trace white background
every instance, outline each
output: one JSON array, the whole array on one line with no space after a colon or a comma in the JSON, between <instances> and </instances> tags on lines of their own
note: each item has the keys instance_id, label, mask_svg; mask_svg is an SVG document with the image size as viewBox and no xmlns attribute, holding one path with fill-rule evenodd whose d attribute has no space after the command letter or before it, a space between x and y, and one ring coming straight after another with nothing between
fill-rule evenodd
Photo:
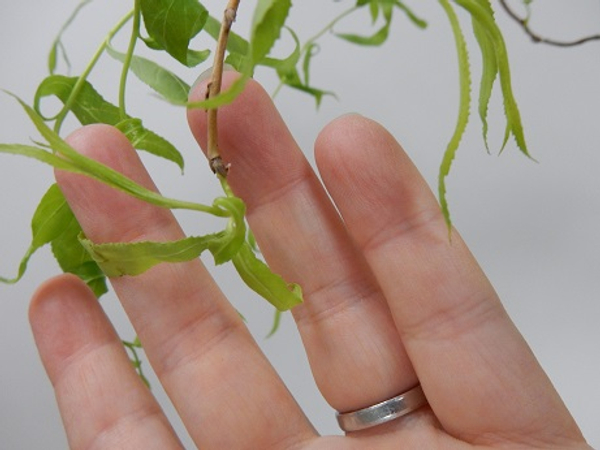
<instances>
[{"instance_id":1,"label":"white background","mask_svg":"<svg viewBox=\"0 0 600 450\"><path fill-rule=\"evenodd\" d=\"M497 16L505 32L513 71L514 88L521 110L530 149L538 164L521 156L511 141L502 156L495 155L505 127L498 94L493 99L491 118L493 155L486 155L475 110L449 180L449 195L454 221L494 284L511 315L560 392L592 446L600 447L600 227L600 42L567 50L535 45L499 10ZM434 188L441 155L454 128L458 97L455 51L449 26L437 1L406 1L429 22L429 30L419 31L398 14L388 44L376 49L357 48L330 37L323 40L321 52L314 62L313 84L337 92L339 101L327 97L317 113L310 98L284 89L276 101L302 147L310 157L315 136L329 120L347 111L359 112L380 121L396 135ZM0 285L0 449L62 449L66 443L50 385L39 362L27 320L28 299L38 283L59 271L46 248L32 260L28 274L17 287ZM0 5L0 85L30 101L35 88L46 74L46 53L60 25L77 1L28 0ZM319 398L290 315L284 318L281 332L269 341L263 338L270 326L271 312L235 279L230 269L222 266L213 272L245 317L257 339L322 434L338 433L331 409ZM0 155L0 274L12 277L29 242L29 218L52 179L50 169L32 160ZM176 168L163 165L153 157L146 158L164 194L208 202L219 192L186 127L184 112L159 102L141 86L130 89L133 114L143 112L147 126L170 138L187 157L186 177L180 179ZM566 39L600 32L600 4L595 0L548 0L536 3L533 25L540 33ZM110 26L127 11L122 1L106 0L91 3L65 39L76 75ZM293 6L291 23L304 41L352 2L302 1ZM0 95L0 142L26 142L36 135L19 107L8 96ZM105 67L91 78L108 98L114 99L118 65L104 58ZM125 339L133 334L115 298L109 295L102 302ZM182 215L183 224L191 233L204 234L210 222L192 215ZM236 30L244 35L254 2L243 2ZM366 9L362 18L340 25L339 30L369 30ZM470 45L475 81L480 69L478 50ZM260 70L257 75L271 90L276 86L271 75ZM170 415L173 411L155 379L154 389ZM209 0L204 3L216 16L225 2ZM177 69L191 83L198 73Z\"/></svg>"}]
</instances>

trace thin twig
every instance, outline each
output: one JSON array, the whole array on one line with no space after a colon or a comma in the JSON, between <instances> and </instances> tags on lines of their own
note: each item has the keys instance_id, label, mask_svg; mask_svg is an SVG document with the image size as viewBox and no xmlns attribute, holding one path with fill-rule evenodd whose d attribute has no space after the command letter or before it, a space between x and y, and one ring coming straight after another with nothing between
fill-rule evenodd
<instances>
[{"instance_id":1,"label":"thin twig","mask_svg":"<svg viewBox=\"0 0 600 450\"><path fill-rule=\"evenodd\" d=\"M529 27L527 19L521 18L510 8L505 0L499 0L501 5L506 12L514 21L518 23L525 32L534 42L539 43L562 47L568 47L577 46L595 40L600 40L600 34L592 35L572 41L561 41L543 37L532 31Z\"/></svg>"},{"instance_id":2,"label":"thin twig","mask_svg":"<svg viewBox=\"0 0 600 450\"><path fill-rule=\"evenodd\" d=\"M221 90L223 72L224 60L228 37L233 23L235 20L240 0L229 0L225 10L216 49L211 79L208 90L207 98L211 98L217 96ZM230 166L222 160L218 144L218 129L217 122L218 108L210 108L207 113L207 155L211 169L220 176L226 177Z\"/></svg>"}]
</instances>

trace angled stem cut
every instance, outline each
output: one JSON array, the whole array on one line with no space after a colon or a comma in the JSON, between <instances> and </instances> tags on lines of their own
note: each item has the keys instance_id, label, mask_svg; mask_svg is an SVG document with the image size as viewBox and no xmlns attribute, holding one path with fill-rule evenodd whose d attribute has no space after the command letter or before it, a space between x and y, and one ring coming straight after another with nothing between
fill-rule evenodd
<instances>
[{"instance_id":1,"label":"angled stem cut","mask_svg":"<svg viewBox=\"0 0 600 450\"><path fill-rule=\"evenodd\" d=\"M240 0L229 0L225 10L215 53L212 75L207 94L207 99L217 96L221 91L223 71L225 54L230 30L235 20ZM210 166L213 172L222 177L226 177L230 166L222 160L218 144L218 108L212 108L207 111L207 125L208 129L207 134L207 155Z\"/></svg>"}]
</instances>

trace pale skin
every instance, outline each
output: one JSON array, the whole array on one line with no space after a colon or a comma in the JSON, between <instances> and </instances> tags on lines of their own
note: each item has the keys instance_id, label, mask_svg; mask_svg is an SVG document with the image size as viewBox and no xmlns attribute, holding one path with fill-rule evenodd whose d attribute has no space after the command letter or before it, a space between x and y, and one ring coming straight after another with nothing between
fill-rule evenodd
<instances>
[{"instance_id":1,"label":"pale skin","mask_svg":"<svg viewBox=\"0 0 600 450\"><path fill-rule=\"evenodd\" d=\"M137 332L152 365L196 445L203 449L271 449L276 450L533 448L578 449L589 448L558 394L503 308L493 288L455 230L451 239L434 196L397 141L377 123L357 115L344 116L328 125L316 139L315 152L321 183L297 146L266 92L252 80L236 102L219 110L219 141L223 159L231 164L229 183L248 205L248 220L264 255L275 271L304 287L305 303L292 310L317 384L324 398L337 411L352 411L403 393L420 381L430 405L390 423L344 436L319 437L249 333L239 316L199 261L155 267L141 276L112 279L112 284ZM47 282L35 293L30 310L31 324L44 366L54 388L70 446L75 449L180 449L181 444L153 396L134 372L118 336L91 292L74 276L62 275ZM95 242L181 239L183 233L169 211L146 204L82 176L59 172L56 178L87 236ZM68 141L81 152L119 170L149 188L155 187L129 142L114 128L97 124L75 132ZM192 109L188 115L191 130L202 148L206 145L206 112ZM192 92L193 100L205 98L206 82ZM224 77L225 87L237 75L228 71Z\"/></svg>"}]
</instances>

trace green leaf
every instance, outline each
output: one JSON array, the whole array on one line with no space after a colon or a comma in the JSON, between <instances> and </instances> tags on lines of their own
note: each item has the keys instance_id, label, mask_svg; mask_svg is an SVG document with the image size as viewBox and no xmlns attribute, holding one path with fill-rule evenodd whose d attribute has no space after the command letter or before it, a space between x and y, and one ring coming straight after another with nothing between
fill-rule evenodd
<instances>
[{"instance_id":1,"label":"green leaf","mask_svg":"<svg viewBox=\"0 0 600 450\"><path fill-rule=\"evenodd\" d=\"M453 135L447 146L439 171L438 187L439 191L439 198L443 214L447 225L450 231L451 225L451 219L446 194L446 178L449 173L459 145L468 123L471 98L470 92L471 82L470 67L466 43L461 27L455 12L448 0L439 0L441 5L449 19L454 36L458 59L460 87L460 97L459 110L456 127Z\"/></svg>"},{"instance_id":2,"label":"green leaf","mask_svg":"<svg viewBox=\"0 0 600 450\"><path fill-rule=\"evenodd\" d=\"M124 133L135 149L143 150L147 152L166 159L176 163L183 172L184 160L180 153L172 144L162 137L153 132L146 129L143 125L140 119L127 119L119 123L114 126Z\"/></svg>"},{"instance_id":3,"label":"green leaf","mask_svg":"<svg viewBox=\"0 0 600 450\"><path fill-rule=\"evenodd\" d=\"M394 3L396 7L403 11L411 22L419 28L424 29L427 27L427 22L423 19L419 17L407 6L403 2L399 1L395 1Z\"/></svg>"},{"instance_id":4,"label":"green leaf","mask_svg":"<svg viewBox=\"0 0 600 450\"><path fill-rule=\"evenodd\" d=\"M19 155L38 160L55 168L83 174L84 172L78 168L75 164L42 148L20 144L0 144L0 153Z\"/></svg>"},{"instance_id":5,"label":"green leaf","mask_svg":"<svg viewBox=\"0 0 600 450\"><path fill-rule=\"evenodd\" d=\"M279 77L283 80L288 76L296 72L296 67L301 57L301 46L299 38L293 30L286 27L290 33L294 41L295 45L294 49L289 56L283 59L265 57L259 64L265 66L275 69Z\"/></svg>"},{"instance_id":6,"label":"green leaf","mask_svg":"<svg viewBox=\"0 0 600 450\"><path fill-rule=\"evenodd\" d=\"M82 125L97 123L103 123L113 125L117 123L122 119L118 108L105 100L93 87L90 83L86 81L72 104L71 110L75 115ZM61 75L52 75L43 80L38 87L34 99L34 108L37 113L41 115L41 102L43 98L50 96L56 96L63 104L67 102L79 77L68 77Z\"/></svg>"},{"instance_id":7,"label":"green leaf","mask_svg":"<svg viewBox=\"0 0 600 450\"><path fill-rule=\"evenodd\" d=\"M376 1L371 1L369 2L369 6L372 22L374 25L379 17L380 9L380 4Z\"/></svg>"},{"instance_id":8,"label":"green leaf","mask_svg":"<svg viewBox=\"0 0 600 450\"><path fill-rule=\"evenodd\" d=\"M205 50L198 50L188 49L187 58L189 67L194 67L206 61L211 55L211 51L207 49Z\"/></svg>"},{"instance_id":9,"label":"green leaf","mask_svg":"<svg viewBox=\"0 0 600 450\"><path fill-rule=\"evenodd\" d=\"M233 258L234 265L240 276L249 287L268 301L276 308L281 311L288 310L303 302L301 286L295 284L289 284L280 276L272 272L270 268L263 262L257 258L248 243L244 243L237 254Z\"/></svg>"},{"instance_id":10,"label":"green leaf","mask_svg":"<svg viewBox=\"0 0 600 450\"><path fill-rule=\"evenodd\" d=\"M131 129L129 121L136 121L130 118L124 123L118 107L106 101L87 80L81 88L76 98L72 103L71 110L82 125L101 123L119 127L128 137L135 148L146 151L175 163L183 170L184 163L182 155L170 142L153 132L142 127L140 120L136 122L135 133L128 133ZM72 91L78 79L77 77L67 77L59 75L53 75L46 78L39 86L34 98L34 109L41 117L41 101L47 96L55 96L64 103L68 101Z\"/></svg>"},{"instance_id":11,"label":"green leaf","mask_svg":"<svg viewBox=\"0 0 600 450\"><path fill-rule=\"evenodd\" d=\"M51 245L53 254L63 272L74 274L84 281L91 289L98 298L107 292L106 277L100 268L82 246L77 238L82 231L81 227L69 207L70 219L62 233L52 240Z\"/></svg>"},{"instance_id":12,"label":"green leaf","mask_svg":"<svg viewBox=\"0 0 600 450\"><path fill-rule=\"evenodd\" d=\"M203 251L220 246L226 239L225 232L198 237L189 237L181 240L168 242L145 242L95 244L80 235L80 242L86 250L102 269L105 274L110 277L116 277L128 275L133 276L141 274L160 263L167 262L172 263L190 261L200 256Z\"/></svg>"},{"instance_id":13,"label":"green leaf","mask_svg":"<svg viewBox=\"0 0 600 450\"><path fill-rule=\"evenodd\" d=\"M288 15L291 4L291 0L259 0L255 8L251 26L250 39L250 55L252 67L253 67L265 58L269 53L274 44L279 37Z\"/></svg>"},{"instance_id":14,"label":"green leaf","mask_svg":"<svg viewBox=\"0 0 600 450\"><path fill-rule=\"evenodd\" d=\"M61 51L64 60L68 67L70 67L70 63L66 54L62 41L62 36L75 19L81 9L91 2L93 0L83 0L76 7L60 30L57 36L53 42L48 57L48 69L51 75L55 72L58 58L58 52Z\"/></svg>"},{"instance_id":15,"label":"green leaf","mask_svg":"<svg viewBox=\"0 0 600 450\"><path fill-rule=\"evenodd\" d=\"M225 91L214 97L201 101L188 103L187 108L202 108L207 109L216 108L232 103L243 90L247 81L252 76L255 66L265 59L276 41L280 35L291 6L291 0L259 0L254 12L247 51L244 51L246 45L243 40L234 38L231 42L232 49L234 45L240 52L228 58L227 62L232 63L242 75ZM208 20L210 34L217 36L216 18Z\"/></svg>"},{"instance_id":16,"label":"green leaf","mask_svg":"<svg viewBox=\"0 0 600 450\"><path fill-rule=\"evenodd\" d=\"M382 2L380 0L381 9L384 19L384 25L371 36L361 36L356 34L346 33L336 33L336 36L347 41L358 45L371 46L378 46L383 44L388 39L393 13L393 5L390 1Z\"/></svg>"},{"instance_id":17,"label":"green leaf","mask_svg":"<svg viewBox=\"0 0 600 450\"><path fill-rule=\"evenodd\" d=\"M304 78L304 83L305 87L310 85L310 67L312 60L313 56L315 56L320 50L319 46L315 43L310 43L305 50L302 67L302 71Z\"/></svg>"},{"instance_id":18,"label":"green leaf","mask_svg":"<svg viewBox=\"0 0 600 450\"><path fill-rule=\"evenodd\" d=\"M187 102L190 86L175 74L152 61L145 58L133 55L132 57L130 69L139 79L168 101L172 103L181 105ZM106 51L114 58L121 62L126 61L126 55L109 46Z\"/></svg>"},{"instance_id":19,"label":"green leaf","mask_svg":"<svg viewBox=\"0 0 600 450\"><path fill-rule=\"evenodd\" d=\"M336 36L352 43L367 46L379 46L386 42L389 36L393 12L394 7L399 9L408 17L411 22L420 28L424 28L428 25L424 20L420 18L408 7L403 2L396 0L372 0L368 1L358 1L357 7L363 6L369 4L372 23L375 24L381 13L384 19L384 24L380 29L370 36L365 36L349 33L336 33Z\"/></svg>"},{"instance_id":20,"label":"green leaf","mask_svg":"<svg viewBox=\"0 0 600 450\"><path fill-rule=\"evenodd\" d=\"M20 264L17 277L9 280L0 277L0 281L7 283L14 283L20 280L26 271L29 259L38 249L47 244L51 243L53 253L62 270L67 273L72 273L78 276L89 285L98 298L107 291L105 278L100 269L90 258L76 239L81 229L62 193L56 184L53 184L43 197L35 212L31 222L32 234L32 241L28 250Z\"/></svg>"},{"instance_id":21,"label":"green leaf","mask_svg":"<svg viewBox=\"0 0 600 450\"><path fill-rule=\"evenodd\" d=\"M100 181L114 188L122 191L136 198L158 206L174 209L185 209L205 212L220 217L227 217L228 213L219 207L209 206L191 202L167 198L136 183L122 174L98 162L79 153L68 144L55 132L48 127L36 111L14 95L12 96L19 102L40 133L44 137L55 154L40 148L15 144L10 145L0 144L0 152L18 154L37 159L56 168L82 174Z\"/></svg>"},{"instance_id":22,"label":"green leaf","mask_svg":"<svg viewBox=\"0 0 600 450\"><path fill-rule=\"evenodd\" d=\"M269 338L273 336L278 330L280 326L281 321L282 311L275 309L272 328L266 337L267 338Z\"/></svg>"},{"instance_id":23,"label":"green leaf","mask_svg":"<svg viewBox=\"0 0 600 450\"><path fill-rule=\"evenodd\" d=\"M489 128L487 118L489 104L493 90L493 87L498 74L498 65L496 56L495 45L482 24L474 18L472 18L473 31L481 51L482 59L482 72L480 85L479 104L479 113L483 128L483 137L486 148L489 152L488 137L488 130ZM489 0L484 0L488 9L489 13L493 15L493 11Z\"/></svg>"},{"instance_id":24,"label":"green leaf","mask_svg":"<svg viewBox=\"0 0 600 450\"><path fill-rule=\"evenodd\" d=\"M246 84L250 76L248 75L242 74L238 79L234 81L228 89L213 97L204 100L193 102L189 102L187 105L188 108L201 108L206 109L217 108L232 103L244 90Z\"/></svg>"},{"instance_id":25,"label":"green leaf","mask_svg":"<svg viewBox=\"0 0 600 450\"><path fill-rule=\"evenodd\" d=\"M19 281L25 273L30 258L38 249L52 241L62 233L71 220L71 213L68 205L57 185L54 183L42 198L31 220L32 239L31 243L19 266L18 275L13 279L7 279L0 276L0 281L13 284Z\"/></svg>"},{"instance_id":26,"label":"green leaf","mask_svg":"<svg viewBox=\"0 0 600 450\"><path fill-rule=\"evenodd\" d=\"M455 0L457 4L467 10L487 34L494 46L500 79L500 83L504 101L504 108L507 121L506 132L504 142L502 147L503 149L510 135L512 134L518 147L522 153L531 158L526 143L519 110L517 103L512 90L511 76L508 58L508 54L502 34L494 18L493 13L486 0Z\"/></svg>"},{"instance_id":27,"label":"green leaf","mask_svg":"<svg viewBox=\"0 0 600 450\"><path fill-rule=\"evenodd\" d=\"M289 87L307 93L315 98L317 109L320 105L323 97L328 95L336 97L333 92L315 88L309 85L309 72L310 60L314 52L318 47L315 43L310 45L304 50L303 68L305 81L302 81L296 67L298 64L302 55L300 42L296 34L292 29L288 28L296 45L291 54L286 59L266 58L259 64L273 68L276 70L281 82Z\"/></svg>"},{"instance_id":28,"label":"green leaf","mask_svg":"<svg viewBox=\"0 0 600 450\"><path fill-rule=\"evenodd\" d=\"M208 11L196 0L139 0L146 30L155 49L161 49L166 51L177 60L188 67L192 67L199 63L196 52L190 53L189 48L190 42L202 29L208 17Z\"/></svg>"},{"instance_id":29,"label":"green leaf","mask_svg":"<svg viewBox=\"0 0 600 450\"><path fill-rule=\"evenodd\" d=\"M286 85L292 88L308 94L312 96L315 100L317 108L319 107L321 103L324 96L331 96L337 99L337 97L335 93L331 91L327 91L320 89L308 86L298 83L290 82L286 82Z\"/></svg>"},{"instance_id":30,"label":"green leaf","mask_svg":"<svg viewBox=\"0 0 600 450\"><path fill-rule=\"evenodd\" d=\"M189 261L198 257L207 249L211 252L217 265L230 261L237 254L245 239L246 229L244 222L245 205L238 197L216 198L214 204L230 214L230 220L225 231L198 237L190 237L175 241L165 242L153 242L149 241L129 243L116 243L96 244L80 235L80 241L83 246L109 277L114 277L128 275L134 276L145 272L159 263L168 262L172 263Z\"/></svg>"}]
</instances>

